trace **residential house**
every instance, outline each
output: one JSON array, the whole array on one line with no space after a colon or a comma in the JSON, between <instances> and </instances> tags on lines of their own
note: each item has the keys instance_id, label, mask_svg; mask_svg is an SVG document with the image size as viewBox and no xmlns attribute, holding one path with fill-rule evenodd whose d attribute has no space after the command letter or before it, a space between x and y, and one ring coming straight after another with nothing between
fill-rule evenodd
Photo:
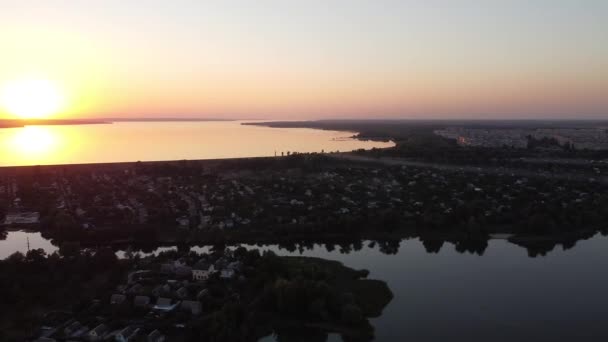
<instances>
[{"instance_id":1,"label":"residential house","mask_svg":"<svg viewBox=\"0 0 608 342\"><path fill-rule=\"evenodd\" d=\"M88 332L87 336L89 341L98 341L102 340L104 336L108 333L109 329L107 325L103 324L101 324L96 327L95 328Z\"/></svg>"},{"instance_id":2,"label":"residential house","mask_svg":"<svg viewBox=\"0 0 608 342\"><path fill-rule=\"evenodd\" d=\"M192 272L192 268L188 266L179 266L175 267L175 274L182 277L189 276Z\"/></svg>"},{"instance_id":3,"label":"residential house","mask_svg":"<svg viewBox=\"0 0 608 342\"><path fill-rule=\"evenodd\" d=\"M164 342L165 340L165 336L158 330L153 330L147 337L147 342Z\"/></svg>"},{"instance_id":4,"label":"residential house","mask_svg":"<svg viewBox=\"0 0 608 342\"><path fill-rule=\"evenodd\" d=\"M215 273L215 268L212 264L206 269L200 269L196 268L192 269L192 276L194 281L204 281L208 279L211 275Z\"/></svg>"},{"instance_id":5,"label":"residential house","mask_svg":"<svg viewBox=\"0 0 608 342\"><path fill-rule=\"evenodd\" d=\"M126 298L126 296L121 294L113 294L110 299L110 303L113 305L119 305L125 302Z\"/></svg>"},{"instance_id":6,"label":"residential house","mask_svg":"<svg viewBox=\"0 0 608 342\"><path fill-rule=\"evenodd\" d=\"M4 220L1 224L8 226L15 226L34 225L40 223L40 214L37 212L20 212L16 213L7 213Z\"/></svg>"},{"instance_id":7,"label":"residential house","mask_svg":"<svg viewBox=\"0 0 608 342\"><path fill-rule=\"evenodd\" d=\"M68 336L72 339L77 339L81 338L86 335L87 335L87 332L89 332L89 327L85 326L82 326L82 327Z\"/></svg>"},{"instance_id":8,"label":"residential house","mask_svg":"<svg viewBox=\"0 0 608 342\"><path fill-rule=\"evenodd\" d=\"M146 307L150 305L150 297L146 296L136 296L134 299L134 306L139 307Z\"/></svg>"},{"instance_id":9,"label":"residential house","mask_svg":"<svg viewBox=\"0 0 608 342\"><path fill-rule=\"evenodd\" d=\"M78 330L83 326L80 322L76 321L74 321L64 328L64 331L63 331L66 336L70 336L73 333Z\"/></svg>"},{"instance_id":10,"label":"residential house","mask_svg":"<svg viewBox=\"0 0 608 342\"><path fill-rule=\"evenodd\" d=\"M152 291L152 294L156 297L161 297L161 296L169 294L171 291L171 287L167 284L162 284L164 285L159 285L155 287Z\"/></svg>"},{"instance_id":11,"label":"residential house","mask_svg":"<svg viewBox=\"0 0 608 342\"><path fill-rule=\"evenodd\" d=\"M197 295L197 299L199 299L199 300L203 298L209 294L209 290L207 289L202 289Z\"/></svg>"},{"instance_id":12,"label":"residential house","mask_svg":"<svg viewBox=\"0 0 608 342\"><path fill-rule=\"evenodd\" d=\"M189 294L189 293L186 287L180 287L176 292L176 296L180 298L181 299L187 298Z\"/></svg>"},{"instance_id":13,"label":"residential house","mask_svg":"<svg viewBox=\"0 0 608 342\"><path fill-rule=\"evenodd\" d=\"M144 289L142 285L137 283L138 284L135 284L130 288L127 290L127 293L132 294L141 294Z\"/></svg>"},{"instance_id":14,"label":"residential house","mask_svg":"<svg viewBox=\"0 0 608 342\"><path fill-rule=\"evenodd\" d=\"M184 258L180 258L180 259L175 260L173 264L174 264L175 267L182 267L187 266L187 263L185 259Z\"/></svg>"},{"instance_id":15,"label":"residential house","mask_svg":"<svg viewBox=\"0 0 608 342\"><path fill-rule=\"evenodd\" d=\"M172 300L168 298L159 297L157 300L156 305L152 308L155 310L168 312L169 311L173 311L179 304L179 302L172 304Z\"/></svg>"},{"instance_id":16,"label":"residential house","mask_svg":"<svg viewBox=\"0 0 608 342\"><path fill-rule=\"evenodd\" d=\"M194 315L199 315L202 311L202 307L201 302L197 301L196 301L184 300L186 301L182 301L180 308L183 311L188 312Z\"/></svg>"},{"instance_id":17,"label":"residential house","mask_svg":"<svg viewBox=\"0 0 608 342\"><path fill-rule=\"evenodd\" d=\"M136 338L140 331L140 328L138 328L132 325L129 325L123 329L115 335L115 341L120 342L126 342L135 341Z\"/></svg>"}]
</instances>

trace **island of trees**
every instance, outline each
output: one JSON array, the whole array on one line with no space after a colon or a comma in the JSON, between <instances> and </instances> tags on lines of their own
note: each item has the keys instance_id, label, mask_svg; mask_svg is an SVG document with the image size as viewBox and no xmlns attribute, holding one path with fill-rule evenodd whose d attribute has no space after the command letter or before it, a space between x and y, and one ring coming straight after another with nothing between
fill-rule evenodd
<instances>
[{"instance_id":1,"label":"island of trees","mask_svg":"<svg viewBox=\"0 0 608 342\"><path fill-rule=\"evenodd\" d=\"M378 317L393 296L384 282L366 279L368 272L350 269L335 261L300 257L280 257L271 252L260 253L257 249L218 249L205 254L183 251L171 251L148 257L132 256L119 260L111 249L82 250L73 246L66 246L48 256L41 250L31 250L26 254L16 253L0 263L0 287L12 312L5 312L0 321L0 337L3 341L33 339L40 337L59 341L86 339L99 335L100 339L116 337L120 334L134 334L133 339L160 333L171 341L255 341L264 336L274 334L280 342L305 339L324 341L328 333L340 333L346 341L368 341L373 339L373 329L367 318Z\"/></svg>"}]
</instances>

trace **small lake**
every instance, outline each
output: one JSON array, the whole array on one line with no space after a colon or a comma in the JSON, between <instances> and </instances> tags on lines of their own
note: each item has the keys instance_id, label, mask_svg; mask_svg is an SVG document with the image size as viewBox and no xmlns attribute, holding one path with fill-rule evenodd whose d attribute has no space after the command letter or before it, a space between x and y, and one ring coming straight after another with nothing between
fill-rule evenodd
<instances>
[{"instance_id":1,"label":"small lake","mask_svg":"<svg viewBox=\"0 0 608 342\"><path fill-rule=\"evenodd\" d=\"M350 138L356 133L310 129L288 128L272 128L259 126L243 125L241 121L170 122L121 122L110 124L87 125L45 126L30 126L22 128L0 129L0 166L11 166L149 161L254 157L279 155L289 152L327 152L390 147L395 144L388 142L362 141Z\"/></svg>"},{"instance_id":2,"label":"small lake","mask_svg":"<svg viewBox=\"0 0 608 342\"><path fill-rule=\"evenodd\" d=\"M531 258L526 249L500 239L491 239L482 255L458 252L453 244L445 242L438 253L429 253L419 239L404 240L389 249L390 254L386 254L387 249L365 240L359 248L329 249L324 245L316 244L309 249L287 251L275 245L246 247L273 251L281 255L305 255L340 261L352 268L370 270L370 278L386 281L395 296L381 317L372 320L379 341L608 341L608 276L608 238L598 234L590 239L578 241L573 248L565 250L558 246L544 256ZM45 248L49 253L57 249L37 233L9 232L6 240L0 241L0 257L5 257L18 250L25 251L28 237L31 248ZM207 251L208 247L194 247L198 251ZM341 340L332 335L331 340Z\"/></svg>"}]
</instances>

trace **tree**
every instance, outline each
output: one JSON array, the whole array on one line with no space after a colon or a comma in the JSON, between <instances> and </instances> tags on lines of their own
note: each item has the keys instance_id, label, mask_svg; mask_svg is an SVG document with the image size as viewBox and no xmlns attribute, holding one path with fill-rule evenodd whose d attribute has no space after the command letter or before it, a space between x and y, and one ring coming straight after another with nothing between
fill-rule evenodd
<instances>
[{"instance_id":1,"label":"tree","mask_svg":"<svg viewBox=\"0 0 608 342\"><path fill-rule=\"evenodd\" d=\"M118 259L114 251L110 247L101 248L97 250L94 256L94 261L96 265L101 268L109 268L116 264Z\"/></svg>"},{"instance_id":2,"label":"tree","mask_svg":"<svg viewBox=\"0 0 608 342\"><path fill-rule=\"evenodd\" d=\"M74 230L78 228L78 225L74 218L69 214L63 211L61 211L54 217L53 226L56 230L57 229L64 231L70 231Z\"/></svg>"},{"instance_id":3,"label":"tree","mask_svg":"<svg viewBox=\"0 0 608 342\"><path fill-rule=\"evenodd\" d=\"M40 264L46 260L46 252L42 249L33 249L28 251L25 257L26 261L36 264Z\"/></svg>"},{"instance_id":4,"label":"tree","mask_svg":"<svg viewBox=\"0 0 608 342\"><path fill-rule=\"evenodd\" d=\"M353 304L347 304L342 307L341 312L341 318L344 323L351 324L355 324L361 322L363 319L363 315L362 311L357 305Z\"/></svg>"},{"instance_id":5,"label":"tree","mask_svg":"<svg viewBox=\"0 0 608 342\"><path fill-rule=\"evenodd\" d=\"M314 300L308 305L308 314L317 319L327 320L328 318L328 314L325 306L325 302L323 298L318 298Z\"/></svg>"},{"instance_id":6,"label":"tree","mask_svg":"<svg viewBox=\"0 0 608 342\"><path fill-rule=\"evenodd\" d=\"M80 244L76 242L66 242L61 245L59 249L59 253L62 257L66 258L78 256L80 253Z\"/></svg>"},{"instance_id":7,"label":"tree","mask_svg":"<svg viewBox=\"0 0 608 342\"><path fill-rule=\"evenodd\" d=\"M12 254L6 259L6 260L11 263L20 263L24 261L25 260L25 256L20 252L16 252Z\"/></svg>"}]
</instances>

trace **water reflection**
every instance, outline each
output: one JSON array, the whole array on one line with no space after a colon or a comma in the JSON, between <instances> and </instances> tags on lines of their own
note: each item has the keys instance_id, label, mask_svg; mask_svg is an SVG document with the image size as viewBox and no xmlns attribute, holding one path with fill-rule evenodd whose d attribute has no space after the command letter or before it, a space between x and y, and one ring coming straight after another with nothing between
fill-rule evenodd
<instances>
[{"instance_id":1,"label":"water reflection","mask_svg":"<svg viewBox=\"0 0 608 342\"><path fill-rule=\"evenodd\" d=\"M346 254L359 252L364 249L377 251L382 254L389 255L396 255L400 253L401 249L413 244L420 244L428 254L440 254L446 247L460 254L468 254L482 256L486 253L491 241L498 241L504 239L491 239L487 237L427 237L414 236L406 238L400 238L369 240L364 240L357 238L335 238L319 241L314 239L304 240L292 240L284 241L274 244L242 244L249 248L267 249L271 245L273 251L282 251L292 254L303 254L308 251L323 249L328 253ZM514 249L524 248L528 256L532 258L548 256L559 247L564 251L572 249L581 241L602 236L608 236L607 232L598 233L592 232L578 232L561 236L543 237L513 237L505 241ZM31 248L42 248L49 254L58 250L59 246L52 243L50 239L38 232L6 231L0 233L0 258L5 258L15 252L26 253L28 240ZM198 246L189 244L167 245L162 245L149 243L127 245L113 245L118 257L157 255L162 252L173 250L182 251L194 250L200 252L208 252L211 247L207 245Z\"/></svg>"},{"instance_id":2,"label":"water reflection","mask_svg":"<svg viewBox=\"0 0 608 342\"><path fill-rule=\"evenodd\" d=\"M362 148L367 149L375 147L391 147L394 143L355 140L349 137L354 133L306 129L281 129L247 125L236 122L125 122L105 125L34 126L21 128L0 129L0 166L40 165L57 164L123 162L194 159L206 159L269 156L290 152L349 151Z\"/></svg>"},{"instance_id":3,"label":"water reflection","mask_svg":"<svg viewBox=\"0 0 608 342\"><path fill-rule=\"evenodd\" d=\"M44 162L47 158L47 156L56 154L63 149L66 144L65 137L59 134L55 131L44 126L30 126L22 128L8 130L8 136L1 139L6 141L2 146L2 156L4 160L18 160L20 164L40 161Z\"/></svg>"},{"instance_id":4,"label":"water reflection","mask_svg":"<svg viewBox=\"0 0 608 342\"><path fill-rule=\"evenodd\" d=\"M41 155L45 153L54 152L60 143L60 137L47 128L40 126L34 126L30 127L27 127L17 130L14 135L10 138L10 146L18 153L22 153L30 155Z\"/></svg>"},{"instance_id":5,"label":"water reflection","mask_svg":"<svg viewBox=\"0 0 608 342\"><path fill-rule=\"evenodd\" d=\"M16 252L27 253L28 247L31 249L43 249L47 254L51 254L58 250L58 246L54 245L50 240L43 237L40 232L10 231L0 231L0 259L6 258Z\"/></svg>"},{"instance_id":6,"label":"water reflection","mask_svg":"<svg viewBox=\"0 0 608 342\"><path fill-rule=\"evenodd\" d=\"M603 234L589 235L582 233L576 236L555 237L551 240L538 238L518 239L477 239L461 240L435 237L379 240L337 239L321 242L302 240L269 245L245 245L249 249L271 250L280 255L310 256L339 261L352 268L370 270L370 278L386 281L395 298L384 310L381 316L370 321L375 329L376 341L436 341L440 340L503 341L608 340L608 334L605 325L608 314L608 278L603 270L606 266L608 238ZM204 246L193 247L184 245L159 247L154 245L133 246L130 250L116 246L120 256L126 257L170 250L209 252L214 247ZM24 251L28 234L33 247L48 248L35 243L44 242L32 238L39 233L8 232L6 240L0 241L0 249L2 257L17 249ZM321 342L327 336L310 333ZM327 340L340 340L336 335L330 335ZM288 332L282 332L285 338L294 336Z\"/></svg>"},{"instance_id":7,"label":"water reflection","mask_svg":"<svg viewBox=\"0 0 608 342\"><path fill-rule=\"evenodd\" d=\"M391 255L398 255L402 249L414 244L420 244L428 254L441 254L446 247L460 254L468 254L482 256L486 253L491 241L499 241L504 239L492 239L488 237L472 236L455 236L445 237L435 236L429 237L411 236L406 238L388 238L373 240L364 240L357 238L338 237L321 241L314 239L287 240L271 244L242 244L249 248L267 249L270 245L272 251L281 251L292 254L303 254L309 251L322 249L328 253L348 254L360 252L362 250L377 250L380 254ZM505 241L514 249L524 248L528 256L532 258L548 256L559 247L564 251L572 249L581 241L602 236L607 236L608 232L597 233L589 231L585 232L570 233L559 236L543 237L512 237ZM59 246L52 243L50 239L39 232L9 231L0 232L0 258L4 258L15 252L26 252L28 240L31 248L42 248L49 254L58 250ZM213 247L206 245L193 245L184 243L176 245L161 245L153 243L142 243L127 245L114 245L113 247L120 258L138 255L140 256L157 255L162 252L174 250L185 252L192 250L199 252L207 252ZM215 248L233 248L233 246L221 246ZM83 248L92 246L82 246Z\"/></svg>"},{"instance_id":8,"label":"water reflection","mask_svg":"<svg viewBox=\"0 0 608 342\"><path fill-rule=\"evenodd\" d=\"M606 264L608 238L598 233L590 238L557 238L552 242L537 243L542 239L524 239L515 244L503 239L458 241L447 239L414 238L377 241L337 241L317 243L307 241L284 243L277 245L250 245L246 247L274 251L280 255L303 255L339 261L352 268L370 270L370 278L386 281L395 297L379 318L371 320L377 341L441 341L445 340L464 341L508 341L603 340L608 337L604 318L608 313L608 296L605 292L608 279L602 271ZM284 332L266 341L275 341L295 336ZM209 251L208 247L196 247L197 251ZM327 335L314 335L321 342ZM335 335L328 338L339 341Z\"/></svg>"}]
</instances>

